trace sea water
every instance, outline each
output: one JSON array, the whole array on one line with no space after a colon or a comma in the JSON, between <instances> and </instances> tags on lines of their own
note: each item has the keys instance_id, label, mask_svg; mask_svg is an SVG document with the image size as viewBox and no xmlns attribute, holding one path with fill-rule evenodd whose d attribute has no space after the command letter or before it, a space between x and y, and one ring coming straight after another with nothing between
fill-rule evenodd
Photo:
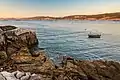
<instances>
[{"instance_id":1,"label":"sea water","mask_svg":"<svg viewBox=\"0 0 120 80\"><path fill-rule=\"evenodd\" d=\"M0 21L0 25L14 25L18 27L31 29L32 30L36 31L37 37L39 41L39 47L44 48L46 52L46 53L51 59L55 61L59 61L60 57L64 56L68 56L72 57L76 59L83 60L98 60L100 59L105 60L109 60L120 61L120 22L118 21L86 21L88 20L80 21L62 20L54 21L17 21L10 20L6 21ZM88 33L91 31L99 31L97 32L101 33L101 38L97 38L89 39L88 37Z\"/></svg>"}]
</instances>

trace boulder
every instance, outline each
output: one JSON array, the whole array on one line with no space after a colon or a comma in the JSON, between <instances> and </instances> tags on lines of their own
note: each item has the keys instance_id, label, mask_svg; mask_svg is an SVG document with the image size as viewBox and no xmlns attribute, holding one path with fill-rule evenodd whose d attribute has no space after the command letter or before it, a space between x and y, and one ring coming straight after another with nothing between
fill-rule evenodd
<instances>
[{"instance_id":1,"label":"boulder","mask_svg":"<svg viewBox=\"0 0 120 80\"><path fill-rule=\"evenodd\" d=\"M0 51L0 64L4 64L3 63L7 58L8 57L5 51Z\"/></svg>"},{"instance_id":2,"label":"boulder","mask_svg":"<svg viewBox=\"0 0 120 80\"><path fill-rule=\"evenodd\" d=\"M18 55L14 56L13 61L14 59L15 65L16 63L18 67L19 66L23 71L28 72L33 72L37 73L40 72L44 72L48 70L51 70L55 68L53 63L45 54L45 53L40 51L39 56L38 57L34 57L27 55L29 56L26 55L22 56L24 55L19 56L21 55L16 56Z\"/></svg>"},{"instance_id":3,"label":"boulder","mask_svg":"<svg viewBox=\"0 0 120 80\"><path fill-rule=\"evenodd\" d=\"M24 72L16 71L16 75L15 75L17 79L19 79L25 75L25 73Z\"/></svg>"},{"instance_id":4,"label":"boulder","mask_svg":"<svg viewBox=\"0 0 120 80\"><path fill-rule=\"evenodd\" d=\"M6 31L16 29L17 27L9 25L5 25L7 26L0 26L0 28L2 31Z\"/></svg>"},{"instance_id":5,"label":"boulder","mask_svg":"<svg viewBox=\"0 0 120 80\"><path fill-rule=\"evenodd\" d=\"M10 73L6 71L4 71L0 73L5 77L5 80L17 80L17 78L13 75Z\"/></svg>"},{"instance_id":6,"label":"boulder","mask_svg":"<svg viewBox=\"0 0 120 80\"><path fill-rule=\"evenodd\" d=\"M30 73L26 73L25 75L20 78L20 80L29 80L29 79L31 75Z\"/></svg>"},{"instance_id":7,"label":"boulder","mask_svg":"<svg viewBox=\"0 0 120 80\"><path fill-rule=\"evenodd\" d=\"M0 73L0 80L6 80L4 76Z\"/></svg>"},{"instance_id":8,"label":"boulder","mask_svg":"<svg viewBox=\"0 0 120 80\"><path fill-rule=\"evenodd\" d=\"M32 74L29 80L42 80L42 79L39 75L35 74Z\"/></svg>"},{"instance_id":9,"label":"boulder","mask_svg":"<svg viewBox=\"0 0 120 80\"><path fill-rule=\"evenodd\" d=\"M13 63L20 64L26 64L24 63L28 64L32 63L33 58L30 53L28 48L26 47L22 47L18 52L17 54L13 54L11 57L11 59L15 62Z\"/></svg>"},{"instance_id":10,"label":"boulder","mask_svg":"<svg viewBox=\"0 0 120 80\"><path fill-rule=\"evenodd\" d=\"M114 76L113 79L114 80L119 80L120 78L120 74L118 74Z\"/></svg>"}]
</instances>

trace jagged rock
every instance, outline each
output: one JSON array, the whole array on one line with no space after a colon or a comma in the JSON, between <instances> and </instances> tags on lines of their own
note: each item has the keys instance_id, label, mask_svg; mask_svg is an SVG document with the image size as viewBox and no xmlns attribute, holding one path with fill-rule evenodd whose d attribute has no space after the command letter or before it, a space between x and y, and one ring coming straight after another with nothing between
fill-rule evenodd
<instances>
[{"instance_id":1,"label":"jagged rock","mask_svg":"<svg viewBox=\"0 0 120 80\"><path fill-rule=\"evenodd\" d=\"M16 77L18 71L14 71L16 72L12 72L11 74Z\"/></svg>"},{"instance_id":2,"label":"jagged rock","mask_svg":"<svg viewBox=\"0 0 120 80\"><path fill-rule=\"evenodd\" d=\"M5 80L17 80L17 78L15 76L8 72L4 71L0 73L7 79Z\"/></svg>"},{"instance_id":3,"label":"jagged rock","mask_svg":"<svg viewBox=\"0 0 120 80\"><path fill-rule=\"evenodd\" d=\"M16 75L15 75L17 79L19 79L25 75L25 73L23 72L17 71Z\"/></svg>"},{"instance_id":4,"label":"jagged rock","mask_svg":"<svg viewBox=\"0 0 120 80\"><path fill-rule=\"evenodd\" d=\"M32 74L29 80L42 80L42 79L39 75L35 74Z\"/></svg>"},{"instance_id":5,"label":"jagged rock","mask_svg":"<svg viewBox=\"0 0 120 80\"><path fill-rule=\"evenodd\" d=\"M4 50L5 39L3 35L1 34L0 35L0 49L1 51ZM1 33L3 32L0 32L0 34Z\"/></svg>"},{"instance_id":6,"label":"jagged rock","mask_svg":"<svg viewBox=\"0 0 120 80\"><path fill-rule=\"evenodd\" d=\"M15 76L18 74L15 72L11 73L11 74L7 72L1 72L5 78L9 80L11 79L16 80L16 79L21 80L28 80L26 79L31 80L119 80L120 78L120 72L117 68L118 66L119 68L119 63L115 62L107 61L87 61L71 60L66 60L66 62L62 64L65 66L62 67L60 66L59 65L57 69L53 68L49 70L48 70L49 68L44 67L46 68L45 69L41 71L41 68L38 67L43 67L45 66L40 65L35 66L34 64L26 64L28 65L22 64L22 65L26 66L24 67L22 67L22 69L26 69L24 68L27 67L25 68L29 70L26 71L31 71L32 73L34 72L38 74L32 74L32 75L29 73L25 73L25 75L21 77L19 77ZM24 71L26 70L22 70ZM117 67L116 66L117 64Z\"/></svg>"},{"instance_id":7,"label":"jagged rock","mask_svg":"<svg viewBox=\"0 0 120 80\"><path fill-rule=\"evenodd\" d=\"M25 56L20 55L12 57L13 60L15 64L26 64L24 63L29 64L33 63L32 59L34 59L30 56Z\"/></svg>"},{"instance_id":8,"label":"jagged rock","mask_svg":"<svg viewBox=\"0 0 120 80\"><path fill-rule=\"evenodd\" d=\"M35 32L25 29L14 27L16 26L0 26L0 34L1 32L0 37L0 51L4 51L8 53L5 53L9 56L11 56L14 52L14 54L18 52L22 47L25 47L30 48L34 46L32 45L36 45L38 42Z\"/></svg>"},{"instance_id":9,"label":"jagged rock","mask_svg":"<svg viewBox=\"0 0 120 80\"><path fill-rule=\"evenodd\" d=\"M31 55L34 57L38 57L42 51L43 50L38 50L40 51L33 52Z\"/></svg>"},{"instance_id":10,"label":"jagged rock","mask_svg":"<svg viewBox=\"0 0 120 80\"><path fill-rule=\"evenodd\" d=\"M17 54L13 54L11 57L12 60L17 64L24 64L24 63L28 64L32 63L33 58L30 53L28 48L26 47L22 47L24 48L21 48Z\"/></svg>"},{"instance_id":11,"label":"jagged rock","mask_svg":"<svg viewBox=\"0 0 120 80\"><path fill-rule=\"evenodd\" d=\"M16 29L17 27L9 25L5 26L0 26L0 28L2 31L6 31Z\"/></svg>"},{"instance_id":12,"label":"jagged rock","mask_svg":"<svg viewBox=\"0 0 120 80\"><path fill-rule=\"evenodd\" d=\"M28 48L26 47L22 47L17 54L17 55L26 56L31 56L31 54Z\"/></svg>"},{"instance_id":13,"label":"jagged rock","mask_svg":"<svg viewBox=\"0 0 120 80\"><path fill-rule=\"evenodd\" d=\"M27 73L23 72L17 71L10 73L6 71L4 71L0 73L0 80L40 80L40 79L39 75L34 74L30 75L32 74L29 72L25 72Z\"/></svg>"},{"instance_id":14,"label":"jagged rock","mask_svg":"<svg viewBox=\"0 0 120 80\"><path fill-rule=\"evenodd\" d=\"M20 78L20 80L28 80L30 78L31 74L30 73L26 73L23 77Z\"/></svg>"},{"instance_id":15,"label":"jagged rock","mask_svg":"<svg viewBox=\"0 0 120 80\"><path fill-rule=\"evenodd\" d=\"M120 74L118 74L114 76L113 79L114 80L119 80L120 78Z\"/></svg>"},{"instance_id":16,"label":"jagged rock","mask_svg":"<svg viewBox=\"0 0 120 80\"><path fill-rule=\"evenodd\" d=\"M4 76L0 73L0 80L6 80Z\"/></svg>"},{"instance_id":17,"label":"jagged rock","mask_svg":"<svg viewBox=\"0 0 120 80\"><path fill-rule=\"evenodd\" d=\"M17 61L18 64L18 62L20 63L16 66L18 66L24 71L30 72L34 72L38 73L39 72L43 72L48 70L52 70L54 67L54 65L52 61L48 58L47 57L45 54L46 53L41 52L38 54L41 54L37 57L27 56L18 56L20 57L24 57L20 59L21 58L17 59L16 55L13 60L16 61ZM24 64L21 63L25 62L24 63Z\"/></svg>"},{"instance_id":18,"label":"jagged rock","mask_svg":"<svg viewBox=\"0 0 120 80\"><path fill-rule=\"evenodd\" d=\"M2 63L7 59L7 55L5 51L0 51L0 64L4 64Z\"/></svg>"},{"instance_id":19,"label":"jagged rock","mask_svg":"<svg viewBox=\"0 0 120 80\"><path fill-rule=\"evenodd\" d=\"M6 71L4 71L0 73L0 80L41 80L43 78L39 76L41 75L34 74L29 73L31 72L25 72L27 73L23 72L17 71L11 73Z\"/></svg>"}]
</instances>

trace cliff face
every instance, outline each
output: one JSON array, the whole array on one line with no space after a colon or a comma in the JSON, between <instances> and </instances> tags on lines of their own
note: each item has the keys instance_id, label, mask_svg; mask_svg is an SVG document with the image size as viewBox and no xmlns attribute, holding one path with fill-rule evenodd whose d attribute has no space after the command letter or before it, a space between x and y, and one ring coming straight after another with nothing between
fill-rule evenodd
<instances>
[{"instance_id":1,"label":"cliff face","mask_svg":"<svg viewBox=\"0 0 120 80\"><path fill-rule=\"evenodd\" d=\"M39 49L38 47L34 47L38 44L37 36L36 38L36 33L30 30L19 28L18 28L14 26L0 26L0 71L6 70L7 71L11 71L9 72L13 71L18 70L33 72L41 72L39 71L46 72L44 71L50 69L54 68L52 61L46 56L44 51Z\"/></svg>"},{"instance_id":2,"label":"cliff face","mask_svg":"<svg viewBox=\"0 0 120 80\"><path fill-rule=\"evenodd\" d=\"M29 48L30 47L31 47L36 44L38 43L37 38L35 32L32 32L29 30L18 28L14 26L0 26L0 39L1 37L0 42L0 51L4 51L8 54L16 53L19 49L25 46Z\"/></svg>"}]
</instances>

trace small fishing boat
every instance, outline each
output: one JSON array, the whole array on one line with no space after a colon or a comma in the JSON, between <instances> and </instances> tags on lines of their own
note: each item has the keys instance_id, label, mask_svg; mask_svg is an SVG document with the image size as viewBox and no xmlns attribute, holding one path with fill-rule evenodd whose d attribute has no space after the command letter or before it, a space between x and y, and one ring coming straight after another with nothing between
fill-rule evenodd
<instances>
[{"instance_id":1,"label":"small fishing boat","mask_svg":"<svg viewBox=\"0 0 120 80\"><path fill-rule=\"evenodd\" d=\"M91 35L93 34L88 34L88 38L100 38L102 36L100 34L96 34L95 36L95 34Z\"/></svg>"},{"instance_id":2,"label":"small fishing boat","mask_svg":"<svg viewBox=\"0 0 120 80\"><path fill-rule=\"evenodd\" d=\"M101 36L102 35L98 32L91 32L88 34L88 38L100 38Z\"/></svg>"}]
</instances>

